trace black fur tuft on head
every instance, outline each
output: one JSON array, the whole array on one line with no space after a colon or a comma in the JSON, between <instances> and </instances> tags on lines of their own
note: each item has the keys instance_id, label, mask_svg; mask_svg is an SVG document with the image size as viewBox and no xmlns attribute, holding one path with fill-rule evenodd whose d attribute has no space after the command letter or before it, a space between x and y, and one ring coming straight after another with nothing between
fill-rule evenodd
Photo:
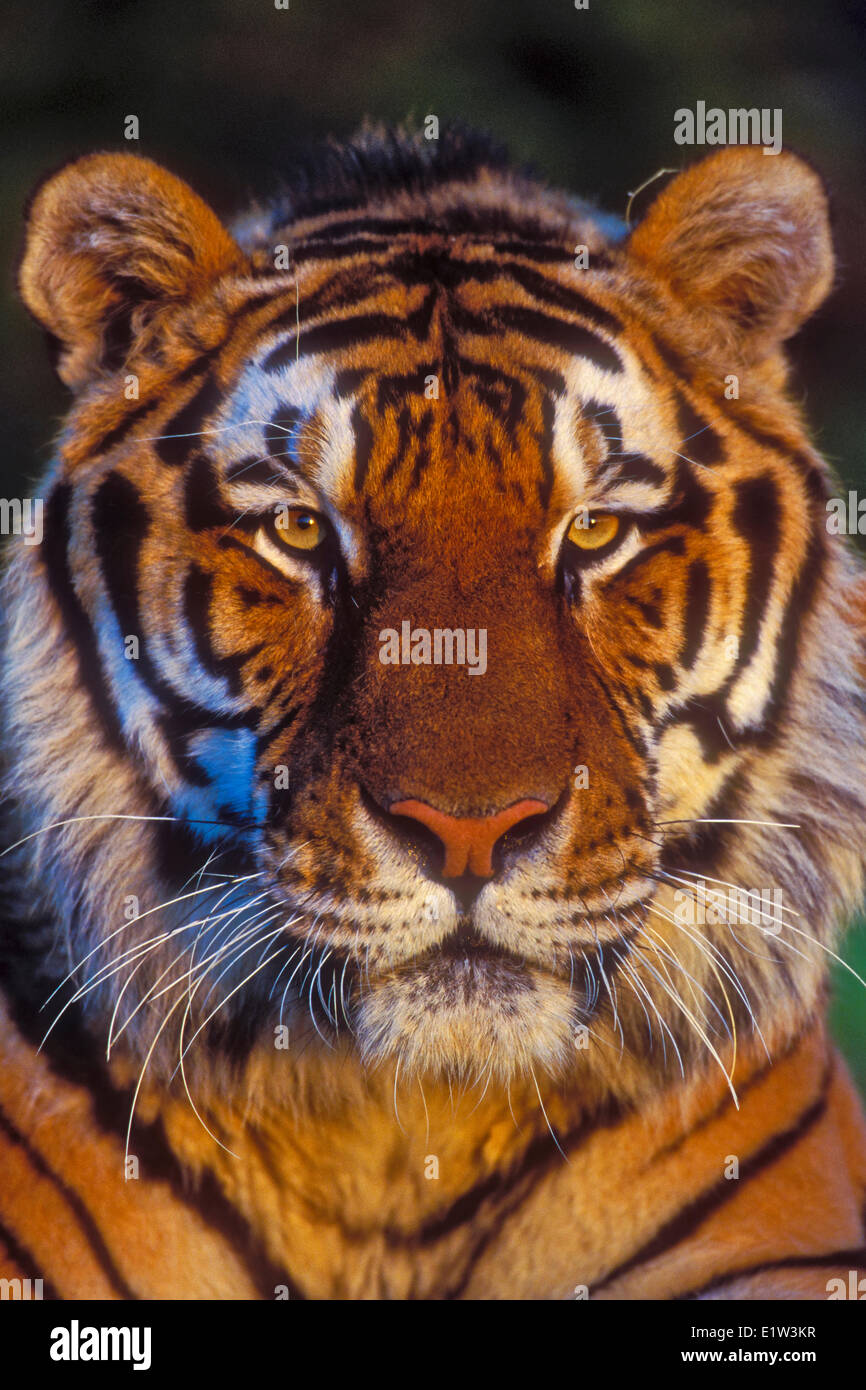
<instances>
[{"instance_id":1,"label":"black fur tuft on head","mask_svg":"<svg viewBox=\"0 0 866 1390\"><path fill-rule=\"evenodd\" d=\"M283 188L273 202L273 227L289 225L295 220L323 211L360 206L397 190L419 192L447 181L470 178L483 169L500 170L510 167L507 150L489 135L455 122L442 126L437 139L427 139L422 130L414 131L366 123L349 142L330 140L291 164L284 174Z\"/></svg>"}]
</instances>

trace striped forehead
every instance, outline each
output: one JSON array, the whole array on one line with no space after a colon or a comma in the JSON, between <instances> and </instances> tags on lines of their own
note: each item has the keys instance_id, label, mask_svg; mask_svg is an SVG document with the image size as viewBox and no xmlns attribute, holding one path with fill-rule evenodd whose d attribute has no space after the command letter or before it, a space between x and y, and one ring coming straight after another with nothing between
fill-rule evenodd
<instances>
[{"instance_id":1,"label":"striped forehead","mask_svg":"<svg viewBox=\"0 0 866 1390\"><path fill-rule=\"evenodd\" d=\"M344 373L320 356L282 354L278 370L272 367L274 344L271 340L248 362L213 426L224 477L252 498L262 488L271 502L275 489L290 482L303 493L305 483L318 495L340 508L358 494L361 456L374 448L384 386L402 379L407 398L421 401L422 368L404 377L387 373L386 362L353 375L365 382L363 392L346 390ZM590 358L565 358L562 372L536 371L531 361L500 371L467 351L463 363L475 362L487 386L498 376L505 387L515 383L535 389L541 397L540 413L550 437L540 443L549 454L558 498L565 507L601 500L629 509L658 504L659 494L667 492L676 456L670 423L657 391L639 360L622 342L616 345L622 369L612 372ZM430 403L444 413L450 408L447 396ZM497 415L488 390L483 403ZM516 472L520 460L510 459Z\"/></svg>"}]
</instances>

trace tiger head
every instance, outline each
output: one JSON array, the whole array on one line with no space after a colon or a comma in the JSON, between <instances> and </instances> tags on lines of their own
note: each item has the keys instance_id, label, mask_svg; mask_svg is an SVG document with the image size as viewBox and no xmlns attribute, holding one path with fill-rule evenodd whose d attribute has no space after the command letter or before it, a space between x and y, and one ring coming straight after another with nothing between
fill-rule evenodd
<instances>
[{"instance_id":1,"label":"tiger head","mask_svg":"<svg viewBox=\"0 0 866 1390\"><path fill-rule=\"evenodd\" d=\"M609 1088L676 1076L744 1040L786 1040L820 1003L826 951L862 891L866 746L861 666L863 586L853 555L827 528L828 476L786 391L783 344L829 292L833 269L826 200L819 178L795 155L727 148L672 179L630 233L508 166L495 150L459 134L436 143L369 134L227 230L187 186L143 157L97 154L67 166L35 194L20 278L25 303L51 336L60 375L76 395L46 488L43 544L16 547L7 573L6 732L27 902L56 924L43 964L98 1025L142 1052L162 1035L169 1069L192 1036L213 1050L257 1046L278 1025L423 1074L603 1076Z\"/></svg>"}]
</instances>

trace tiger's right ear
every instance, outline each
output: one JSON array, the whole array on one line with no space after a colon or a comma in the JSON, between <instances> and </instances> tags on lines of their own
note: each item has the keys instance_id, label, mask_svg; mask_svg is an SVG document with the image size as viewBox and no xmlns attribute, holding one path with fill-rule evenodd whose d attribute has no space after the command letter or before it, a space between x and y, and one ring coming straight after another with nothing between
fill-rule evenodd
<instances>
[{"instance_id":1,"label":"tiger's right ear","mask_svg":"<svg viewBox=\"0 0 866 1390\"><path fill-rule=\"evenodd\" d=\"M18 278L25 305L55 341L58 349L57 368L61 379L75 390L87 384L101 369L122 361L137 329L154 310L191 299L228 270L245 266L243 254L213 212L186 184L146 158L124 154L96 154L68 165L38 188L29 209L25 249Z\"/></svg>"}]
</instances>

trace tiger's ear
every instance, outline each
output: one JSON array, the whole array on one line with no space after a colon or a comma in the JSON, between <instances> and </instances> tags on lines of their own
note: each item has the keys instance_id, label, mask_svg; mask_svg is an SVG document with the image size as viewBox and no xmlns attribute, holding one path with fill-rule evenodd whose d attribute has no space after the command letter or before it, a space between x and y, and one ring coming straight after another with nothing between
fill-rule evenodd
<instances>
[{"instance_id":1,"label":"tiger's ear","mask_svg":"<svg viewBox=\"0 0 866 1390\"><path fill-rule=\"evenodd\" d=\"M821 181L807 163L787 151L768 158L759 147L730 147L718 152L677 176L658 197L627 243L631 254L662 278L686 305L714 317L723 343L731 344L745 360L757 361L777 349L823 301L832 284L834 263L827 198Z\"/></svg>"},{"instance_id":2,"label":"tiger's ear","mask_svg":"<svg viewBox=\"0 0 866 1390\"><path fill-rule=\"evenodd\" d=\"M138 323L153 310L192 298L230 268L244 265L242 253L210 208L181 181L146 158L130 155L96 154L68 165L38 188L29 210L25 248L18 282L26 306L56 342L58 375L75 390L86 384L102 368L122 361L134 333L133 315L140 311Z\"/></svg>"}]
</instances>

